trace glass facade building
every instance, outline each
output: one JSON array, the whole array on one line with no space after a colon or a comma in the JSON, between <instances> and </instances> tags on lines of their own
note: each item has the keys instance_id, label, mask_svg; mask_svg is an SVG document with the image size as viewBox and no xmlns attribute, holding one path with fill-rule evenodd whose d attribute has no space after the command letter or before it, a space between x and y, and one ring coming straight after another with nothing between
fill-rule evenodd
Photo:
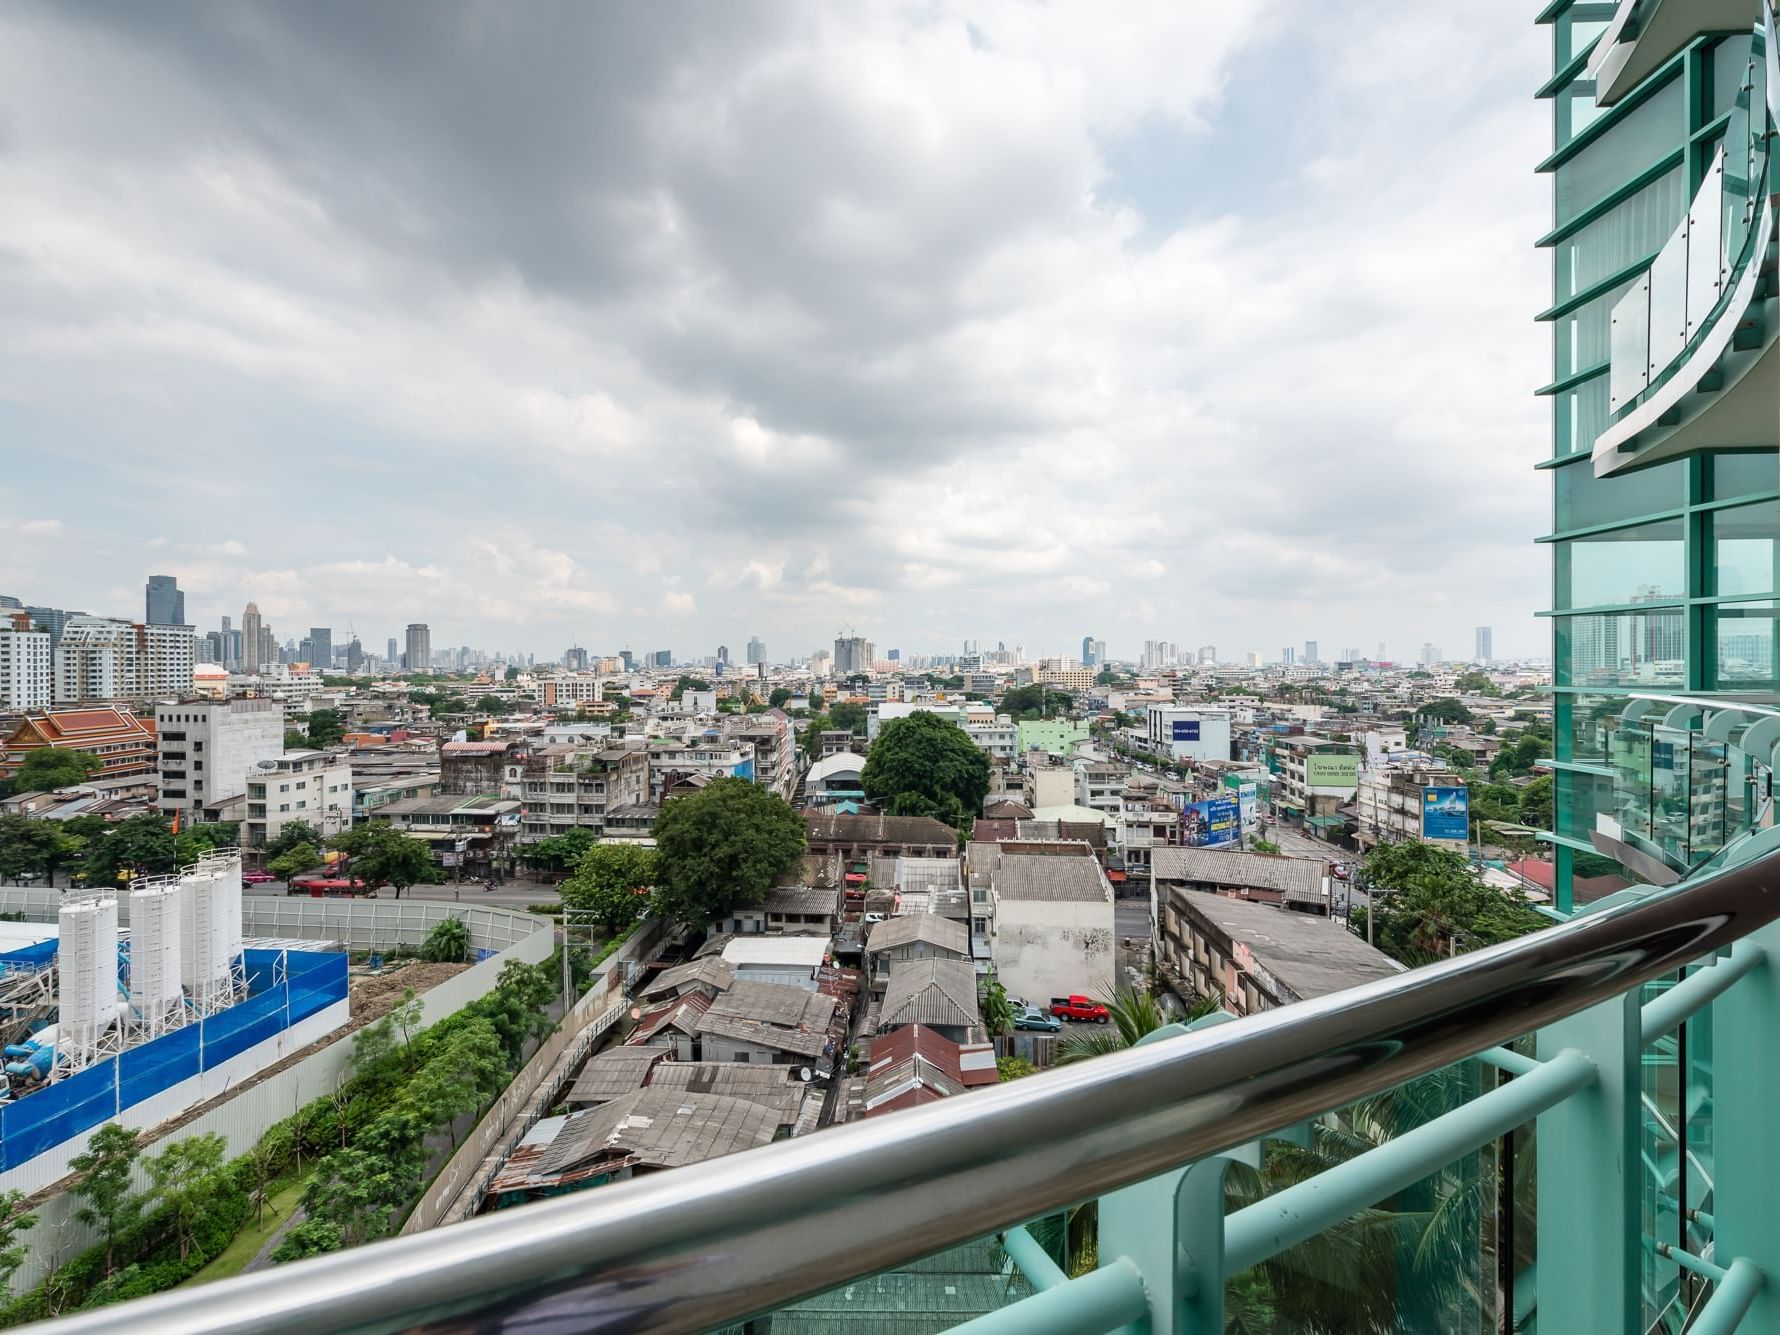
<instances>
[{"instance_id":1,"label":"glass facade building","mask_svg":"<svg viewBox=\"0 0 1780 1335\"><path fill-rule=\"evenodd\" d=\"M1551 605L1554 660L1554 829L1558 908L1572 909L1578 886L1605 888L1696 868L1758 816L1773 756L1765 729L1747 736L1757 717L1649 697L1773 703L1780 688L1780 460L1767 150L1769 61L1756 2L1738 22L1654 44L1639 37L1686 15L1681 4L1607 4L1557 0L1539 16L1552 32L1552 77L1539 94L1552 105L1553 152L1539 168L1553 180L1553 229L1538 243L1552 252L1552 305L1538 317L1552 328L1550 457L1541 466L1553 480Z\"/></svg>"}]
</instances>

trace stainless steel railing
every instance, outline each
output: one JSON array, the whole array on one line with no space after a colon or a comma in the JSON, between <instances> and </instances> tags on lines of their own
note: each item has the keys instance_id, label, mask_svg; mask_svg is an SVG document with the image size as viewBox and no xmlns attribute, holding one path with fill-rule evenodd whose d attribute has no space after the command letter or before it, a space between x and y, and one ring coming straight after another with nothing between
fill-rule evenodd
<instances>
[{"instance_id":1,"label":"stainless steel railing","mask_svg":"<svg viewBox=\"0 0 1780 1335\"><path fill-rule=\"evenodd\" d=\"M1780 856L1771 856L1483 951L1319 999L952 1100L705 1163L213 1285L62 1319L59 1332L130 1331L134 1335L415 1328L690 1332L708 1329L1033 1218L1286 1128L1575 1013L1711 953L1780 917Z\"/></svg>"}]
</instances>

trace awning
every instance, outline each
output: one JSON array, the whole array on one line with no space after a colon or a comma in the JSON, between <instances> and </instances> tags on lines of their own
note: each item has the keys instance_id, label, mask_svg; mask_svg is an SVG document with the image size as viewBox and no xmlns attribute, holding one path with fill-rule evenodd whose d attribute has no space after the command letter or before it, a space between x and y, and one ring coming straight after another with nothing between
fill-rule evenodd
<instances>
[{"instance_id":1,"label":"awning","mask_svg":"<svg viewBox=\"0 0 1780 1335\"><path fill-rule=\"evenodd\" d=\"M1347 823L1346 818L1336 815L1329 816L1306 816L1303 823L1320 828L1329 828L1341 826Z\"/></svg>"},{"instance_id":2,"label":"awning","mask_svg":"<svg viewBox=\"0 0 1780 1335\"><path fill-rule=\"evenodd\" d=\"M1124 883L1128 878L1126 872L1115 870L1109 870L1106 874L1110 883Z\"/></svg>"},{"instance_id":3,"label":"awning","mask_svg":"<svg viewBox=\"0 0 1780 1335\"><path fill-rule=\"evenodd\" d=\"M866 881L867 877L863 874L850 872L845 874L844 880L848 883L862 883Z\"/></svg>"}]
</instances>

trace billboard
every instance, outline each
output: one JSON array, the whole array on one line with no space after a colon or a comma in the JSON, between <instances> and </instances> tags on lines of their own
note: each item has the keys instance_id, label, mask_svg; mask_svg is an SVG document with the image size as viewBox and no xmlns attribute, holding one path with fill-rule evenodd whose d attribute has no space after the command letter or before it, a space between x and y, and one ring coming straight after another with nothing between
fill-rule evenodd
<instances>
[{"instance_id":1,"label":"billboard","mask_svg":"<svg viewBox=\"0 0 1780 1335\"><path fill-rule=\"evenodd\" d=\"M1251 782L1241 784L1238 790L1238 803L1241 827L1245 832L1259 827L1258 784Z\"/></svg>"},{"instance_id":2,"label":"billboard","mask_svg":"<svg viewBox=\"0 0 1780 1335\"><path fill-rule=\"evenodd\" d=\"M1306 756L1306 785L1311 788L1333 788L1356 789L1359 759L1357 754L1340 754L1314 753Z\"/></svg>"},{"instance_id":3,"label":"billboard","mask_svg":"<svg viewBox=\"0 0 1780 1335\"><path fill-rule=\"evenodd\" d=\"M1171 724L1171 740L1178 742L1188 742L1200 740L1200 720L1174 720Z\"/></svg>"},{"instance_id":4,"label":"billboard","mask_svg":"<svg viewBox=\"0 0 1780 1335\"><path fill-rule=\"evenodd\" d=\"M1422 838L1432 840L1468 841L1469 836L1468 790L1464 787L1428 786L1422 789Z\"/></svg>"},{"instance_id":5,"label":"billboard","mask_svg":"<svg viewBox=\"0 0 1780 1335\"><path fill-rule=\"evenodd\" d=\"M1185 805L1182 814L1182 843L1190 847L1215 847L1236 844L1240 833L1240 810L1238 801L1226 798L1214 798Z\"/></svg>"}]
</instances>

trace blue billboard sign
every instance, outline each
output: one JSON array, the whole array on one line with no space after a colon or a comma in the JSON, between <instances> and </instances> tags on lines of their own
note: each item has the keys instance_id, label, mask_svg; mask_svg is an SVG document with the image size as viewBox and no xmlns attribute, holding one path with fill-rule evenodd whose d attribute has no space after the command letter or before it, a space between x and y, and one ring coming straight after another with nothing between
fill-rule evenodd
<instances>
[{"instance_id":1,"label":"blue billboard sign","mask_svg":"<svg viewBox=\"0 0 1780 1335\"><path fill-rule=\"evenodd\" d=\"M1200 740L1200 720L1173 720L1171 727L1171 739L1175 742Z\"/></svg>"},{"instance_id":2,"label":"blue billboard sign","mask_svg":"<svg viewBox=\"0 0 1780 1335\"><path fill-rule=\"evenodd\" d=\"M1240 836L1240 808L1238 799L1214 798L1185 805L1182 814L1182 840L1184 845L1191 847L1217 847L1237 843Z\"/></svg>"},{"instance_id":3,"label":"blue billboard sign","mask_svg":"<svg viewBox=\"0 0 1780 1335\"><path fill-rule=\"evenodd\" d=\"M1258 785L1252 781L1241 784L1238 790L1238 800L1241 826L1244 831L1254 829L1259 825Z\"/></svg>"},{"instance_id":4,"label":"blue billboard sign","mask_svg":"<svg viewBox=\"0 0 1780 1335\"><path fill-rule=\"evenodd\" d=\"M1422 826L1422 838L1435 840L1467 841L1469 837L1468 790L1464 787L1431 786L1423 788Z\"/></svg>"}]
</instances>

